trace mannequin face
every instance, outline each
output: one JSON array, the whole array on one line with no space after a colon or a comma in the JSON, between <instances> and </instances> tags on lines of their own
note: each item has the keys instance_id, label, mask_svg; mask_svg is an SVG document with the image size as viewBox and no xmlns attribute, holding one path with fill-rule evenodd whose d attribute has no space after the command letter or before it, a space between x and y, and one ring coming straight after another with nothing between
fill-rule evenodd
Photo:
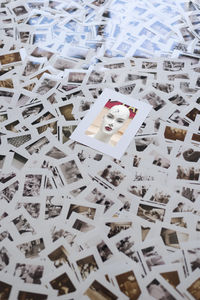
<instances>
[{"instance_id":1,"label":"mannequin face","mask_svg":"<svg viewBox=\"0 0 200 300\"><path fill-rule=\"evenodd\" d=\"M128 108L122 105L116 105L112 107L103 118L100 129L102 133L106 134L109 136L113 135L114 134L123 126L125 122L129 117L130 113Z\"/></svg>"}]
</instances>

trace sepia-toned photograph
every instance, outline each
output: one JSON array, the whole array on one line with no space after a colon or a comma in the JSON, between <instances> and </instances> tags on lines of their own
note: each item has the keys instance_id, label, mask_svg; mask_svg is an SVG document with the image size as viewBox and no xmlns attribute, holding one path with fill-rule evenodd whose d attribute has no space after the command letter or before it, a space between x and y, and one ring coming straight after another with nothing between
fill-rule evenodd
<instances>
[{"instance_id":1,"label":"sepia-toned photograph","mask_svg":"<svg viewBox=\"0 0 200 300\"><path fill-rule=\"evenodd\" d=\"M18 298L18 300L22 300L26 299L27 300L47 300L48 296L49 295L39 293L31 292L23 291L19 291Z\"/></svg>"},{"instance_id":2,"label":"sepia-toned photograph","mask_svg":"<svg viewBox=\"0 0 200 300\"><path fill-rule=\"evenodd\" d=\"M109 290L99 282L96 280L95 280L86 291L84 294L89 297L90 300L95 300L100 299L105 300L109 299L110 300L116 300L119 298L115 295Z\"/></svg>"},{"instance_id":3,"label":"sepia-toned photograph","mask_svg":"<svg viewBox=\"0 0 200 300\"><path fill-rule=\"evenodd\" d=\"M10 294L12 289L12 285L5 283L7 282L0 281L0 294L2 298L2 300L6 300L9 299Z\"/></svg>"},{"instance_id":4,"label":"sepia-toned photograph","mask_svg":"<svg viewBox=\"0 0 200 300\"><path fill-rule=\"evenodd\" d=\"M162 256L156 251L155 246L152 246L145 248L141 250L144 257L144 259L150 271L151 271L153 266L155 266L164 265L165 263Z\"/></svg>"},{"instance_id":5,"label":"sepia-toned photograph","mask_svg":"<svg viewBox=\"0 0 200 300\"><path fill-rule=\"evenodd\" d=\"M83 232L87 232L95 228L94 227L94 226L79 219L76 219L76 220L73 225L72 228L73 228L79 231Z\"/></svg>"},{"instance_id":6,"label":"sepia-toned photograph","mask_svg":"<svg viewBox=\"0 0 200 300\"><path fill-rule=\"evenodd\" d=\"M41 251L45 249L45 247L44 243L43 238L41 238L39 239L33 240L29 242L24 243L17 246L20 251L24 254L25 258L34 258L39 256Z\"/></svg>"},{"instance_id":7,"label":"sepia-toned photograph","mask_svg":"<svg viewBox=\"0 0 200 300\"><path fill-rule=\"evenodd\" d=\"M64 246L60 246L49 254L48 257L53 263L56 268L58 268L66 264L69 264L67 265L71 266L69 261L68 258L69 254L67 250L66 250Z\"/></svg>"},{"instance_id":8,"label":"sepia-toned photograph","mask_svg":"<svg viewBox=\"0 0 200 300\"><path fill-rule=\"evenodd\" d=\"M190 167L183 167L179 165L178 164L176 171L176 175L177 173L176 177L177 179L188 180L198 181L199 179L200 172L200 168Z\"/></svg>"},{"instance_id":9,"label":"sepia-toned photograph","mask_svg":"<svg viewBox=\"0 0 200 300\"><path fill-rule=\"evenodd\" d=\"M77 165L75 161L74 160L70 160L72 161L69 161L60 165L61 170L63 174L65 181L69 184L76 182L83 178L80 171L79 170Z\"/></svg>"},{"instance_id":10,"label":"sepia-toned photograph","mask_svg":"<svg viewBox=\"0 0 200 300\"><path fill-rule=\"evenodd\" d=\"M165 213L165 209L148 205L140 204L139 203L137 215L142 218L150 222L163 221Z\"/></svg>"},{"instance_id":11,"label":"sepia-toned photograph","mask_svg":"<svg viewBox=\"0 0 200 300\"><path fill-rule=\"evenodd\" d=\"M101 242L96 245L98 246L96 246L100 256L103 262L107 261L108 260L112 257L113 257L113 253L112 252L105 242L102 240Z\"/></svg>"},{"instance_id":12,"label":"sepia-toned photograph","mask_svg":"<svg viewBox=\"0 0 200 300\"><path fill-rule=\"evenodd\" d=\"M149 284L148 284L147 288L149 295L153 297L153 298L157 300L164 299L172 300L176 300L164 287L157 279L155 279Z\"/></svg>"},{"instance_id":13,"label":"sepia-toned photograph","mask_svg":"<svg viewBox=\"0 0 200 300\"><path fill-rule=\"evenodd\" d=\"M60 296L71 293L76 291L76 289L72 282L67 274L68 273L63 273L63 274L51 281L50 282L50 286L51 284L52 288L58 291L58 294L56 295Z\"/></svg>"},{"instance_id":14,"label":"sepia-toned photograph","mask_svg":"<svg viewBox=\"0 0 200 300\"><path fill-rule=\"evenodd\" d=\"M198 300L200 296L200 278L199 278L193 282L187 289L187 290L189 293L190 294L191 294L194 299Z\"/></svg>"},{"instance_id":15,"label":"sepia-toned photograph","mask_svg":"<svg viewBox=\"0 0 200 300\"><path fill-rule=\"evenodd\" d=\"M114 169L112 165L107 165L105 169L101 172L99 174L103 179L107 181L114 186L118 187L117 186L122 182L125 177L125 175L120 172L121 171L115 170Z\"/></svg>"},{"instance_id":16,"label":"sepia-toned photograph","mask_svg":"<svg viewBox=\"0 0 200 300\"><path fill-rule=\"evenodd\" d=\"M85 257L82 259L76 261L76 263L77 265L82 278L84 280L89 276L92 271L96 271L98 270L98 266L94 256L92 255Z\"/></svg>"},{"instance_id":17,"label":"sepia-toned photograph","mask_svg":"<svg viewBox=\"0 0 200 300\"><path fill-rule=\"evenodd\" d=\"M98 204L103 205L105 206L104 213L114 204L114 201L110 199L103 193L96 188L94 188L89 195L86 196L85 199L90 202Z\"/></svg>"},{"instance_id":18,"label":"sepia-toned photograph","mask_svg":"<svg viewBox=\"0 0 200 300\"><path fill-rule=\"evenodd\" d=\"M44 267L40 265L31 265L23 263L17 263L15 269L14 274L12 274L23 281L23 283L41 284L41 280L43 276Z\"/></svg>"},{"instance_id":19,"label":"sepia-toned photograph","mask_svg":"<svg viewBox=\"0 0 200 300\"><path fill-rule=\"evenodd\" d=\"M144 185L131 185L128 187L128 191L132 194L139 197L143 198L147 192L149 188L148 186Z\"/></svg>"},{"instance_id":20,"label":"sepia-toned photograph","mask_svg":"<svg viewBox=\"0 0 200 300\"><path fill-rule=\"evenodd\" d=\"M141 290L138 284L137 279L133 271L129 271L115 276L116 279L119 287L122 292L130 299L134 300L138 299L141 294Z\"/></svg>"},{"instance_id":21,"label":"sepia-toned photograph","mask_svg":"<svg viewBox=\"0 0 200 300\"><path fill-rule=\"evenodd\" d=\"M183 141L185 140L186 133L187 135L187 130L182 129L178 128L170 127L171 126L166 126L165 130L164 135L166 139L174 140L178 140Z\"/></svg>"}]
</instances>

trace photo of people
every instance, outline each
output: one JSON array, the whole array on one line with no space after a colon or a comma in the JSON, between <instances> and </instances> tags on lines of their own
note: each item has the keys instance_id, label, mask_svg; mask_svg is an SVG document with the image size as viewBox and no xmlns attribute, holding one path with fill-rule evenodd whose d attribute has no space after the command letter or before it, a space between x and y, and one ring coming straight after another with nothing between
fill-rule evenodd
<instances>
[{"instance_id":1,"label":"photo of people","mask_svg":"<svg viewBox=\"0 0 200 300\"><path fill-rule=\"evenodd\" d=\"M59 296L63 295L68 294L75 291L76 290L75 287L67 274L68 273L63 273L63 274L51 281L50 284L52 287L54 289L58 291L58 296Z\"/></svg>"},{"instance_id":2,"label":"photo of people","mask_svg":"<svg viewBox=\"0 0 200 300\"><path fill-rule=\"evenodd\" d=\"M87 130L85 134L98 140L102 142L110 145L114 147L119 141L121 137L137 113L137 109L124 104L122 102L114 101L109 100L101 111L92 123Z\"/></svg>"},{"instance_id":3,"label":"photo of people","mask_svg":"<svg viewBox=\"0 0 200 300\"><path fill-rule=\"evenodd\" d=\"M160 300L162 299L175 300L175 298L165 289L163 285L161 285L159 281L155 279L146 287L149 293L149 295L154 299Z\"/></svg>"},{"instance_id":4,"label":"photo of people","mask_svg":"<svg viewBox=\"0 0 200 300\"><path fill-rule=\"evenodd\" d=\"M15 276L21 279L24 283L41 284L41 280L43 275L44 267L40 265L33 265L17 263L15 268L14 275Z\"/></svg>"},{"instance_id":5,"label":"photo of people","mask_svg":"<svg viewBox=\"0 0 200 300\"><path fill-rule=\"evenodd\" d=\"M85 279L87 278L92 271L96 271L98 270L98 266L96 261L93 255L91 255L86 257L82 259L81 259L76 262L82 278Z\"/></svg>"},{"instance_id":6,"label":"photo of people","mask_svg":"<svg viewBox=\"0 0 200 300\"><path fill-rule=\"evenodd\" d=\"M135 300L138 299L141 293L141 291L134 273L133 271L129 271L115 276L119 287L122 292L128 297L131 299Z\"/></svg>"}]
</instances>

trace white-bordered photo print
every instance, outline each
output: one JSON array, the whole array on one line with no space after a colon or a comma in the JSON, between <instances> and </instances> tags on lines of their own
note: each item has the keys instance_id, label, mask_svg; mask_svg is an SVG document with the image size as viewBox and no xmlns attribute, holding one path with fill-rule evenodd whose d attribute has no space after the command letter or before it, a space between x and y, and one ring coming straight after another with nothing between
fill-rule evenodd
<instances>
[{"instance_id":1,"label":"white-bordered photo print","mask_svg":"<svg viewBox=\"0 0 200 300\"><path fill-rule=\"evenodd\" d=\"M125 96L110 89L106 89L97 100L83 120L79 124L75 131L73 133L70 138L114 157L118 159L122 156L125 150L151 110L151 105L139 101L128 96Z\"/></svg>"}]
</instances>

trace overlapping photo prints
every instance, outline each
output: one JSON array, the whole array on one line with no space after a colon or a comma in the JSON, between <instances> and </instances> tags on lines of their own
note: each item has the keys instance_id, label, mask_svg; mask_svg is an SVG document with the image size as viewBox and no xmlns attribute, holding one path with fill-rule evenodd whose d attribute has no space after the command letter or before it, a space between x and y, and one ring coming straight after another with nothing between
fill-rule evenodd
<instances>
[{"instance_id":1,"label":"overlapping photo prints","mask_svg":"<svg viewBox=\"0 0 200 300\"><path fill-rule=\"evenodd\" d=\"M0 298L6 300L30 300L81 299L85 300L166 299L199 299L200 273L200 207L200 62L199 23L200 1L95 0L21 1L3 1L0 5L0 151Z\"/></svg>"}]
</instances>

